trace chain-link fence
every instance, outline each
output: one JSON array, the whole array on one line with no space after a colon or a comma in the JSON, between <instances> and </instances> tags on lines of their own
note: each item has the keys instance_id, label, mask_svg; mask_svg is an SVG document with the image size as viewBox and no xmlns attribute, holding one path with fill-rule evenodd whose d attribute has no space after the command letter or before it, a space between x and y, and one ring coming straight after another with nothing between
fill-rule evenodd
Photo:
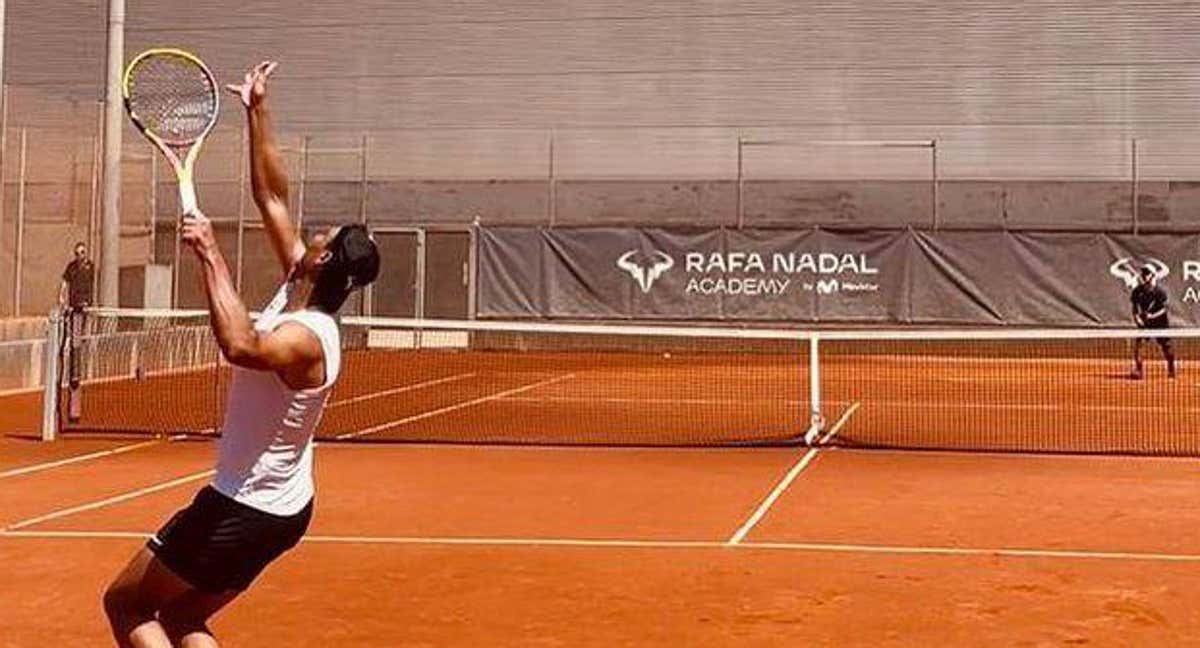
<instances>
[{"instance_id":1,"label":"chain-link fence","mask_svg":"<svg viewBox=\"0 0 1200 648\"><path fill-rule=\"evenodd\" d=\"M451 128L352 133L282 131L292 183L292 212L306 230L344 222L366 222L377 228L469 230L474 224L615 225L623 224L752 227L1059 229L1137 232L1200 229L1200 137L1166 129L1117 130L1112 127L1013 127L883 128ZM44 314L57 299L62 273L76 241L88 243L95 259L100 229L101 103L64 99L42 89L12 86L6 89L0 139L0 315ZM122 160L121 251L124 302L140 300L141 267L157 263L172 277L169 305L188 308L204 304L193 261L177 240L178 208L173 175L166 164L133 130L126 130ZM217 226L218 240L249 303L259 304L280 278L250 197L245 136L238 111L228 110L200 156L197 173L200 202Z\"/></svg>"}]
</instances>

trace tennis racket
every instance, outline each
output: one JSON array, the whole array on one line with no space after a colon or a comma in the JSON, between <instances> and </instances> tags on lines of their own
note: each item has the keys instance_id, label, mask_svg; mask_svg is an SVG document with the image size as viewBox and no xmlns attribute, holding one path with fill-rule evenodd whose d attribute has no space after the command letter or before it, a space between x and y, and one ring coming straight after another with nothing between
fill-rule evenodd
<instances>
[{"instance_id":1,"label":"tennis racket","mask_svg":"<svg viewBox=\"0 0 1200 648\"><path fill-rule=\"evenodd\" d=\"M219 107L219 93L215 78L206 65L197 56L178 49L156 48L140 53L125 69L122 88L125 107L136 128L161 151L173 168L177 177L181 211L185 214L195 211L198 207L193 174L196 159L205 139L217 122Z\"/></svg>"}]
</instances>

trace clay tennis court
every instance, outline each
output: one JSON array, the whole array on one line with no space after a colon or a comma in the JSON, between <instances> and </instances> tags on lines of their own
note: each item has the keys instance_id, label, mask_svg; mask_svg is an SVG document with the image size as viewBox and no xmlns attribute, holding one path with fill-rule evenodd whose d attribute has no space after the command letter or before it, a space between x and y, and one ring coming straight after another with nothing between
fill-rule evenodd
<instances>
[{"instance_id":1,"label":"clay tennis court","mask_svg":"<svg viewBox=\"0 0 1200 648\"><path fill-rule=\"evenodd\" d=\"M712 441L733 430L768 429L770 436L803 433L804 366L767 353L721 371L704 355L605 356L608 363L580 362L578 354L454 354L455 362L412 362L387 381L375 351L348 372L331 405L326 438L374 429L388 442L416 433L527 428L529 438L483 438L472 444L322 442L317 451L318 511L307 538L216 619L213 628L231 645L360 645L964 645L1178 645L1200 640L1200 583L1196 463L1189 458L856 449L855 443L958 439L964 444L1006 440L1018 449L1065 451L1072 442L1111 451L1107 438L1148 451L1189 453L1197 415L1196 379L1115 380L1125 361L1098 353L1087 359L919 358L923 374L903 382L895 372L913 372L912 355L841 356L826 362L827 447L619 447L532 445L557 440L591 445L642 429L648 442ZM21 568L0 584L6 603L1 645L103 645L108 639L99 594L128 556L206 481L215 455L211 439L73 435L50 445L27 438L37 415L10 420L0 456L0 557Z\"/></svg>"}]
</instances>

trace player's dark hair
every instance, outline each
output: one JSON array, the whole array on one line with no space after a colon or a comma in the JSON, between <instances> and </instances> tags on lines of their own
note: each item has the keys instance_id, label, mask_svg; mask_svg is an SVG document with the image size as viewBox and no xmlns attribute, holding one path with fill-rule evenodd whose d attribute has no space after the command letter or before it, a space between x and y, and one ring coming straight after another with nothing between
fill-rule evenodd
<instances>
[{"instance_id":1,"label":"player's dark hair","mask_svg":"<svg viewBox=\"0 0 1200 648\"><path fill-rule=\"evenodd\" d=\"M379 272L380 258L376 245L365 227L361 225L343 226L328 244L326 250L332 256L320 269L309 304L328 314L336 314L353 291L374 281Z\"/></svg>"}]
</instances>

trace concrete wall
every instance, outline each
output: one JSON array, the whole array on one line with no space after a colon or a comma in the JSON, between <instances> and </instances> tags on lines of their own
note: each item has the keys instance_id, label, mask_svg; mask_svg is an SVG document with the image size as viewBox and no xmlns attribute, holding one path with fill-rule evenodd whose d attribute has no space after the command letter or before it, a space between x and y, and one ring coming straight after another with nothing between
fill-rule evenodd
<instances>
[{"instance_id":1,"label":"concrete wall","mask_svg":"<svg viewBox=\"0 0 1200 648\"><path fill-rule=\"evenodd\" d=\"M313 226L359 221L365 200L367 221L380 226L454 225L552 222L563 226L597 224L735 226L738 221L738 188L736 180L558 180L553 188L554 210L549 209L551 189L547 180L372 180L365 184L355 181L315 181L305 186L304 223ZM1132 231L1134 224L1131 181L944 180L938 183L938 228ZM755 226L874 228L934 228L933 184L926 180L747 180L742 190L744 225ZM1200 231L1200 182L1146 181L1139 183L1139 229ZM236 221L238 211L236 185L228 184L203 187L203 202L213 220ZM161 186L157 217L160 227L176 219L172 185ZM242 212L248 223L259 218L251 203ZM293 211L299 211L297 192L293 192Z\"/></svg>"}]
</instances>

